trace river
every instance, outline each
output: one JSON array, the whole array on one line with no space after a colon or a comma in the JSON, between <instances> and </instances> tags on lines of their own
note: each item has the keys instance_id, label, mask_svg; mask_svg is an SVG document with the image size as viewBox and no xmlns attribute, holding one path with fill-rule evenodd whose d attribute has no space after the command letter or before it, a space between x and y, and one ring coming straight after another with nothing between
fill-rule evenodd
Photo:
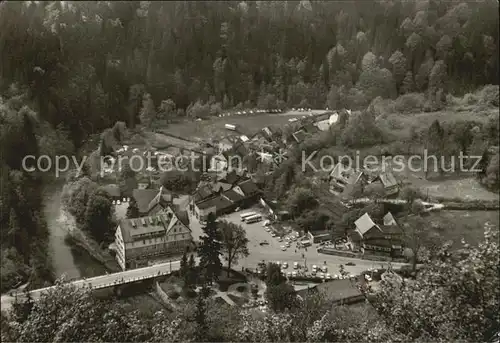
<instances>
[{"instance_id":1,"label":"river","mask_svg":"<svg viewBox=\"0 0 500 343\"><path fill-rule=\"evenodd\" d=\"M61 200L62 190L64 183L64 177L45 186L43 197L44 201L44 210L45 218L49 231L49 248L55 275L58 278L64 275L66 279L76 279L84 277L90 277L105 274L106 270L104 266L95 260L84 250L70 246L65 240L66 235L74 224L73 218L67 218L61 210Z\"/></svg>"}]
</instances>

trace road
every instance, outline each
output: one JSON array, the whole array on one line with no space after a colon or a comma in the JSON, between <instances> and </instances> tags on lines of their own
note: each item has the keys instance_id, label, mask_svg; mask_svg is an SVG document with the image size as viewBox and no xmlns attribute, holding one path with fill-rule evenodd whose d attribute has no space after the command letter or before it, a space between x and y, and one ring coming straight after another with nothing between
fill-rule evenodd
<instances>
[{"instance_id":1,"label":"road","mask_svg":"<svg viewBox=\"0 0 500 343\"><path fill-rule=\"evenodd\" d=\"M425 211L441 210L445 207L443 204L435 203L431 203L423 201L422 200L422 205L426 207ZM408 202L406 200L398 199L378 199L377 202L380 203L401 204L399 205L405 204ZM348 202L351 204L367 203L371 203L375 201L373 199L365 198L359 198Z\"/></svg>"},{"instance_id":2,"label":"road","mask_svg":"<svg viewBox=\"0 0 500 343\"><path fill-rule=\"evenodd\" d=\"M129 282L145 278L149 278L158 275L165 275L180 268L180 261L172 261L141 268L115 273L98 276L90 278L71 281L71 284L77 287L82 287L90 286L93 288L102 288L116 284L120 284L128 281ZM1 300L1 306L2 310L8 310L12 304L15 298L14 295L2 295ZM57 286L52 286L50 287L33 290L30 293L36 301L41 295L41 294L55 288ZM24 293L20 293L18 296L22 297Z\"/></svg>"}]
</instances>

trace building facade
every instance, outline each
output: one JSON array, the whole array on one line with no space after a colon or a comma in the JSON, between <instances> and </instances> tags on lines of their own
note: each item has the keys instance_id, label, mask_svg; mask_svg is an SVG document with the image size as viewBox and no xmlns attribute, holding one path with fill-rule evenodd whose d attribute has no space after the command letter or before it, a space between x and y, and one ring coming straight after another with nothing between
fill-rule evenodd
<instances>
[{"instance_id":1,"label":"building facade","mask_svg":"<svg viewBox=\"0 0 500 343\"><path fill-rule=\"evenodd\" d=\"M131 269L147 265L149 261L160 257L180 254L191 249L193 242L190 228L179 217L171 208L167 208L156 216L143 217L132 219L124 219L120 221L115 233L116 255L116 259L122 270Z\"/></svg>"}]
</instances>

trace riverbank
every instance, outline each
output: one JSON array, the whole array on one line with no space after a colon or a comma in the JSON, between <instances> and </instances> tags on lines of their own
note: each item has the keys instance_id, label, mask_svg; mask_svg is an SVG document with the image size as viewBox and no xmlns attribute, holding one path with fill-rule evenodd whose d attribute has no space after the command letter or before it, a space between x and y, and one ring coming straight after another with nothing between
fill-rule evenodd
<instances>
[{"instance_id":1,"label":"riverbank","mask_svg":"<svg viewBox=\"0 0 500 343\"><path fill-rule=\"evenodd\" d=\"M64 210L61 200L61 196L65 178L61 178L46 185L44 193L44 213L49 232L49 252L52 258L55 277L59 278L63 276L68 279L79 279L83 277L90 277L104 274L108 271L111 272L119 270L117 264L111 255L102 253L100 248L97 243L88 238L78 227L72 215L71 215Z\"/></svg>"},{"instance_id":2,"label":"riverbank","mask_svg":"<svg viewBox=\"0 0 500 343\"><path fill-rule=\"evenodd\" d=\"M107 252L103 252L102 249L96 247L96 242L88 242L89 238L84 236L86 234L74 230L74 231L68 233L65 239L65 243L73 250L78 254L84 253L96 263L99 263L102 267L103 272L101 274L91 275L84 275L85 277L94 276L100 275L106 272L117 272L121 271L121 270L115 259Z\"/></svg>"}]
</instances>

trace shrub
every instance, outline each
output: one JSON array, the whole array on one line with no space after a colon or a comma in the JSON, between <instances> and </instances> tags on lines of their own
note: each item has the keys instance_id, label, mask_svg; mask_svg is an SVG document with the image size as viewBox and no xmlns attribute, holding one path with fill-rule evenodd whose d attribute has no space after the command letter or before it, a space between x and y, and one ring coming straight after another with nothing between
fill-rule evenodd
<instances>
[{"instance_id":1,"label":"shrub","mask_svg":"<svg viewBox=\"0 0 500 343\"><path fill-rule=\"evenodd\" d=\"M490 105L497 107L499 106L499 86L497 85L485 85L478 93L478 99L480 103Z\"/></svg>"},{"instance_id":2,"label":"shrub","mask_svg":"<svg viewBox=\"0 0 500 343\"><path fill-rule=\"evenodd\" d=\"M235 289L239 292L244 292L246 291L246 287L244 286L239 286Z\"/></svg>"},{"instance_id":3,"label":"shrub","mask_svg":"<svg viewBox=\"0 0 500 343\"><path fill-rule=\"evenodd\" d=\"M171 290L167 292L167 296L171 299L174 300L178 299L180 295L177 291L173 290Z\"/></svg>"},{"instance_id":4,"label":"shrub","mask_svg":"<svg viewBox=\"0 0 500 343\"><path fill-rule=\"evenodd\" d=\"M187 298L195 298L197 295L196 291L193 291L195 290L188 288L190 289L186 289L184 292Z\"/></svg>"},{"instance_id":5,"label":"shrub","mask_svg":"<svg viewBox=\"0 0 500 343\"><path fill-rule=\"evenodd\" d=\"M369 110L373 112L377 117L379 116L383 116L387 114L390 114L395 112L395 107L394 102L390 99L383 99L383 98L379 96L372 101L369 106Z\"/></svg>"},{"instance_id":6,"label":"shrub","mask_svg":"<svg viewBox=\"0 0 500 343\"><path fill-rule=\"evenodd\" d=\"M478 102L478 98L474 94L470 93L466 93L468 94L465 94L462 100L462 104L465 105L473 105L477 103Z\"/></svg>"},{"instance_id":7,"label":"shrub","mask_svg":"<svg viewBox=\"0 0 500 343\"><path fill-rule=\"evenodd\" d=\"M396 111L403 113L410 113L419 112L424 109L425 102L425 98L423 94L415 93L409 93L400 96L396 100L394 106Z\"/></svg>"}]
</instances>

